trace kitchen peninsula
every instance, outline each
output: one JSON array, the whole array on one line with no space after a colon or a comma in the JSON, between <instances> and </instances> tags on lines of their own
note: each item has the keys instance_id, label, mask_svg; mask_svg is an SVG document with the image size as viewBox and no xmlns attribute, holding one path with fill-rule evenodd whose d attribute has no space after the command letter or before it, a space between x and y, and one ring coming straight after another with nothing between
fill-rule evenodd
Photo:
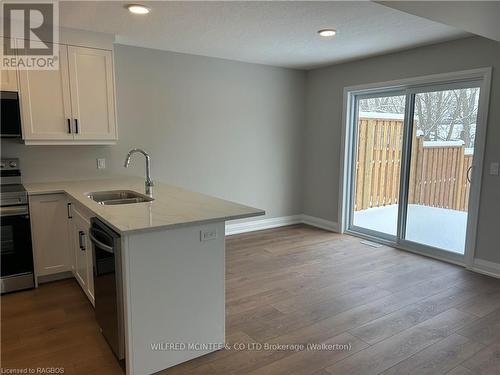
<instances>
[{"instance_id":1,"label":"kitchen peninsula","mask_svg":"<svg viewBox=\"0 0 500 375\"><path fill-rule=\"evenodd\" d=\"M89 255L96 246L95 242L99 229L92 233L91 223L98 221L117 236L121 250L114 253L119 259L116 274L117 284L121 284L121 294L118 287L118 304L123 306L121 327L123 331L125 366L127 374L150 374L213 351L225 343L225 221L261 215L264 211L164 184L156 183L150 202L144 194L144 180L139 178L119 178L114 179L25 184L30 200L33 237L46 233L42 219L51 207L57 205L66 217L60 223L68 222L69 243L76 244L70 258L71 270L89 298L96 305L96 313L99 322L99 305L106 294L98 291L96 256ZM113 197L113 192L120 192L139 197L139 203L128 204L123 201L95 202L97 196ZM35 263L43 263L43 257L35 246ZM113 349L112 340L102 331ZM120 359L119 351L114 350L115 354ZM86 272L81 265L86 263Z\"/></svg>"}]
</instances>

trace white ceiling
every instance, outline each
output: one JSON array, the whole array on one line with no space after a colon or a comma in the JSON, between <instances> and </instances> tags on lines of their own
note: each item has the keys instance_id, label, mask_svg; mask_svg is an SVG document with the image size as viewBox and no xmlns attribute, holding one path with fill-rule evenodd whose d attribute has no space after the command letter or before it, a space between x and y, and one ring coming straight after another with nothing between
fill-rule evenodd
<instances>
[{"instance_id":1,"label":"white ceiling","mask_svg":"<svg viewBox=\"0 0 500 375\"><path fill-rule=\"evenodd\" d=\"M479 1L453 1L453 3L446 1L378 1L380 4L431 20L453 26L457 26L464 30L498 41L500 41L500 1Z\"/></svg>"},{"instance_id":2,"label":"white ceiling","mask_svg":"<svg viewBox=\"0 0 500 375\"><path fill-rule=\"evenodd\" d=\"M263 64L304 69L346 61L461 37L467 34L455 28L421 18L371 2L363 1L330 2L294 1L262 2L245 1L241 2L168 2L164 1L140 2L151 7L151 14L144 16L131 15L125 8L126 1L71 1L60 3L61 26L72 28L115 34L118 43ZM316 33L318 29L333 27L339 31L335 39L323 40Z\"/></svg>"}]
</instances>

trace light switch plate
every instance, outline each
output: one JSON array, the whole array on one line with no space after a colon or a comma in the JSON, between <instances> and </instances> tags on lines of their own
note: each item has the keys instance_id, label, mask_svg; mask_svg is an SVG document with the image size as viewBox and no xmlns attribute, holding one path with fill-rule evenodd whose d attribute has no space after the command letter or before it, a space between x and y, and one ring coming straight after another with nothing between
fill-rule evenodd
<instances>
[{"instance_id":1,"label":"light switch plate","mask_svg":"<svg viewBox=\"0 0 500 375\"><path fill-rule=\"evenodd\" d=\"M205 241L212 240L217 238L217 233L216 229L206 229L200 231L200 241Z\"/></svg>"},{"instance_id":2,"label":"light switch plate","mask_svg":"<svg viewBox=\"0 0 500 375\"><path fill-rule=\"evenodd\" d=\"M97 158L97 169L105 169L106 165L105 164L105 158Z\"/></svg>"},{"instance_id":3,"label":"light switch plate","mask_svg":"<svg viewBox=\"0 0 500 375\"><path fill-rule=\"evenodd\" d=\"M500 164L497 162L492 162L490 165L490 175L494 176L498 176L499 174Z\"/></svg>"}]
</instances>

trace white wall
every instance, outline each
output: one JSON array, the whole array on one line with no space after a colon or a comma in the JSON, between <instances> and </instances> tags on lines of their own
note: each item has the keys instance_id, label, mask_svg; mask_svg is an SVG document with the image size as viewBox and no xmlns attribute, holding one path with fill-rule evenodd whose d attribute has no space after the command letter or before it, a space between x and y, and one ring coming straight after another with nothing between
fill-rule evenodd
<instances>
[{"instance_id":1,"label":"white wall","mask_svg":"<svg viewBox=\"0 0 500 375\"><path fill-rule=\"evenodd\" d=\"M500 160L500 43L478 37L473 37L429 46L310 71L307 77L307 92L305 150L304 195L304 213L337 222L338 211L339 177L342 117L343 88L347 86L387 81L425 75L492 66L493 70L485 161L483 175L476 257L493 262L500 263L500 245L497 237L499 230L498 218L500 211L500 177L488 175L489 162Z\"/></svg>"},{"instance_id":2,"label":"white wall","mask_svg":"<svg viewBox=\"0 0 500 375\"><path fill-rule=\"evenodd\" d=\"M29 146L2 140L2 157L20 157L25 181L36 181L103 177L119 174L144 175L144 159L136 154L129 169L122 167L127 150L140 146L151 154L153 179L264 209L270 217L298 214L302 212L302 143L305 114L305 73L300 71L141 48L117 45L115 49L115 60L119 141L116 146ZM106 157L107 169L101 172L96 169L96 157Z\"/></svg>"}]
</instances>

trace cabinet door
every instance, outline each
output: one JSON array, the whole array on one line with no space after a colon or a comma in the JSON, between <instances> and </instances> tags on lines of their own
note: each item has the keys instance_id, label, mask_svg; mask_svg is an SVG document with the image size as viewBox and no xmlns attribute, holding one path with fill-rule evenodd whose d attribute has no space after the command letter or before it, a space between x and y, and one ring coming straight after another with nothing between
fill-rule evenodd
<instances>
[{"instance_id":1,"label":"cabinet door","mask_svg":"<svg viewBox=\"0 0 500 375\"><path fill-rule=\"evenodd\" d=\"M113 68L111 51L80 47L69 46L68 50L71 96L72 112L75 123L75 140L111 140L116 139L116 130L114 102Z\"/></svg>"},{"instance_id":2,"label":"cabinet door","mask_svg":"<svg viewBox=\"0 0 500 375\"><path fill-rule=\"evenodd\" d=\"M74 255L75 265L74 269L75 275L82 288L86 291L88 287L88 268L87 253L92 251L90 242L88 237L89 223L76 209L73 209L72 214L74 250Z\"/></svg>"},{"instance_id":3,"label":"cabinet door","mask_svg":"<svg viewBox=\"0 0 500 375\"><path fill-rule=\"evenodd\" d=\"M67 226L68 224L66 194L51 194L51 195L30 196L30 207L33 243L37 276L41 276L59 273L71 270L70 250Z\"/></svg>"},{"instance_id":4,"label":"cabinet door","mask_svg":"<svg viewBox=\"0 0 500 375\"><path fill-rule=\"evenodd\" d=\"M69 84L69 77L67 55L67 46L63 45L59 45L59 63L60 65L58 70L19 70L22 120L23 128L23 139L28 140L73 140L73 135L71 127L71 106Z\"/></svg>"},{"instance_id":5,"label":"cabinet door","mask_svg":"<svg viewBox=\"0 0 500 375\"><path fill-rule=\"evenodd\" d=\"M3 68L0 72L0 90L5 91L18 91L18 87L17 70L3 70ZM5 38L2 38L0 40L3 44Z\"/></svg>"},{"instance_id":6,"label":"cabinet door","mask_svg":"<svg viewBox=\"0 0 500 375\"><path fill-rule=\"evenodd\" d=\"M0 75L1 75L0 86L0 90L5 91L13 91L17 92L18 90L17 75L17 70L1 70Z\"/></svg>"}]
</instances>

